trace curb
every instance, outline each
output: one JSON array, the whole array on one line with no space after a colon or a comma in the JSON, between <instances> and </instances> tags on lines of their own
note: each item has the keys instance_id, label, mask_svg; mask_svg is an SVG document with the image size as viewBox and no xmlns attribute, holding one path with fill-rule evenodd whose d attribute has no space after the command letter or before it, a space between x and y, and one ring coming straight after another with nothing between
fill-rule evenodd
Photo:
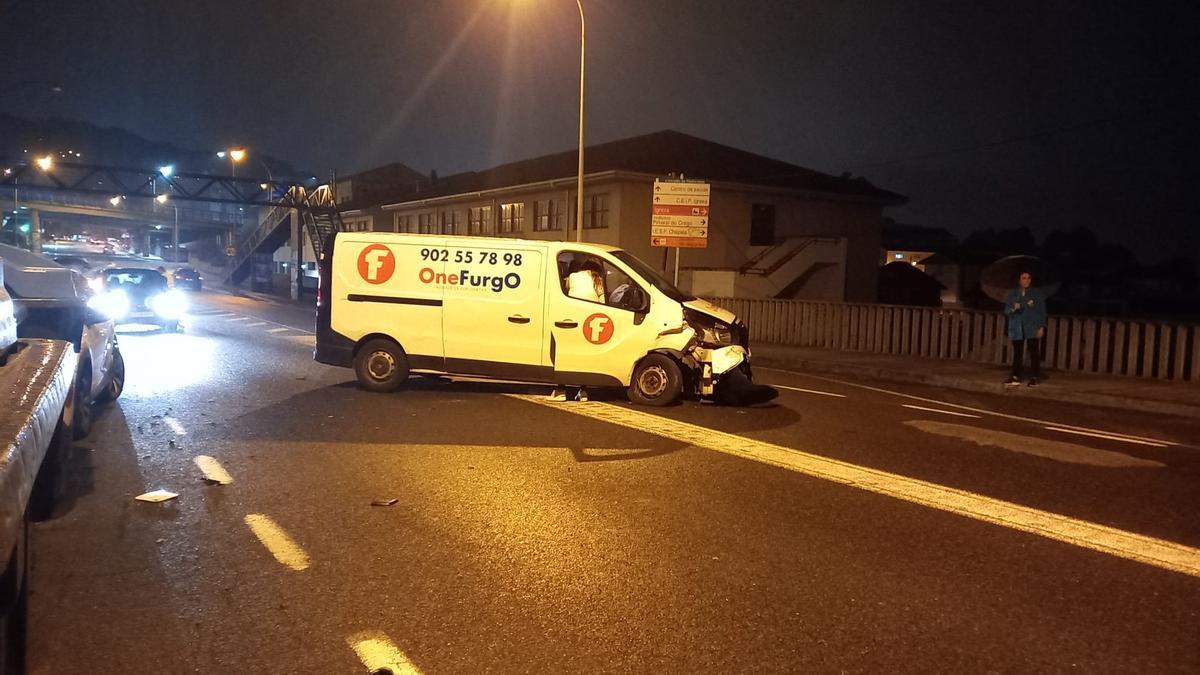
<instances>
[{"instance_id":1,"label":"curb","mask_svg":"<svg viewBox=\"0 0 1200 675\"><path fill-rule=\"evenodd\" d=\"M1120 409L1187 417L1200 417L1200 407L1185 404L1106 394L1067 390L1044 384L1036 388L1022 387L1009 388L1001 384L986 383L964 378L857 364L839 363L816 359L795 359L763 357L755 360L757 364L769 367L786 368L817 373L861 377L898 382L917 382L928 385L973 392L1023 397Z\"/></svg>"}]
</instances>

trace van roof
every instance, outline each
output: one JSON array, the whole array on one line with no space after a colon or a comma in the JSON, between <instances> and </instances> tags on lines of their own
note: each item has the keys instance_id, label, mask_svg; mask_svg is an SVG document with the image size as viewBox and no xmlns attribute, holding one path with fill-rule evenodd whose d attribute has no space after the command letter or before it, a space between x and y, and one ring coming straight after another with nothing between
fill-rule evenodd
<instances>
[{"instance_id":1,"label":"van roof","mask_svg":"<svg viewBox=\"0 0 1200 675\"><path fill-rule=\"evenodd\" d=\"M514 244L579 248L584 248L608 252L624 250L619 247L598 243L557 240L529 239L510 237L497 237L453 235L376 232L340 232L336 234L340 238L350 237L365 241L395 241L424 240L445 245L464 245L471 242L483 244Z\"/></svg>"}]
</instances>

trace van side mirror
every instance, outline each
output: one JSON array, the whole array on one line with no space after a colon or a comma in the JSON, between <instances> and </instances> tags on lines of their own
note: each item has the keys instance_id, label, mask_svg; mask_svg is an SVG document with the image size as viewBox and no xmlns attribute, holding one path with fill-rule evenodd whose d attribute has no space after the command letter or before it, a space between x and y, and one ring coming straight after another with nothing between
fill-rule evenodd
<instances>
[{"instance_id":1,"label":"van side mirror","mask_svg":"<svg viewBox=\"0 0 1200 675\"><path fill-rule=\"evenodd\" d=\"M649 298L643 289L640 286L634 285L630 288L625 301L625 306L632 311L639 314L645 313L649 311Z\"/></svg>"}]
</instances>

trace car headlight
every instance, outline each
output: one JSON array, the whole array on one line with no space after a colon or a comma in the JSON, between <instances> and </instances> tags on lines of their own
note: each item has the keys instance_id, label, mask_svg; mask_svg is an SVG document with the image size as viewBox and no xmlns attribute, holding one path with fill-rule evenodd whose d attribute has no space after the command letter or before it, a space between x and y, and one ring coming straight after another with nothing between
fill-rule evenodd
<instances>
[{"instance_id":1,"label":"car headlight","mask_svg":"<svg viewBox=\"0 0 1200 675\"><path fill-rule=\"evenodd\" d=\"M90 308L115 321L119 321L127 317L130 311L131 304L127 293L121 289L117 289L110 291L102 292L92 296L87 303Z\"/></svg>"},{"instance_id":2,"label":"car headlight","mask_svg":"<svg viewBox=\"0 0 1200 675\"><path fill-rule=\"evenodd\" d=\"M104 280L100 277L92 277L87 280L88 284L93 291L97 293L102 293L104 290Z\"/></svg>"},{"instance_id":3,"label":"car headlight","mask_svg":"<svg viewBox=\"0 0 1200 675\"><path fill-rule=\"evenodd\" d=\"M151 310L160 318L170 321L178 320L186 313L188 306L187 298L178 289L172 289L151 297L147 303Z\"/></svg>"}]
</instances>

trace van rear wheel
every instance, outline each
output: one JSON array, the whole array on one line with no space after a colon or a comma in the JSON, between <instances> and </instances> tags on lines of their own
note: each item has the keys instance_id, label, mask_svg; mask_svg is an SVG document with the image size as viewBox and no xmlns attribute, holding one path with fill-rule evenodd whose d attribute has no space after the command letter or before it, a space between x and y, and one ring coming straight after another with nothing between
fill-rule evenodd
<instances>
[{"instance_id":1,"label":"van rear wheel","mask_svg":"<svg viewBox=\"0 0 1200 675\"><path fill-rule=\"evenodd\" d=\"M649 406L664 406L672 404L678 400L682 392L682 373L678 364L668 356L661 354L650 354L641 361L635 369L628 393L630 400L637 404Z\"/></svg>"},{"instance_id":2,"label":"van rear wheel","mask_svg":"<svg viewBox=\"0 0 1200 675\"><path fill-rule=\"evenodd\" d=\"M391 392L403 385L409 375L409 368L406 356L400 346L390 340L382 339L374 339L364 344L356 353L354 362L356 374L360 385L365 389L376 392Z\"/></svg>"}]
</instances>

